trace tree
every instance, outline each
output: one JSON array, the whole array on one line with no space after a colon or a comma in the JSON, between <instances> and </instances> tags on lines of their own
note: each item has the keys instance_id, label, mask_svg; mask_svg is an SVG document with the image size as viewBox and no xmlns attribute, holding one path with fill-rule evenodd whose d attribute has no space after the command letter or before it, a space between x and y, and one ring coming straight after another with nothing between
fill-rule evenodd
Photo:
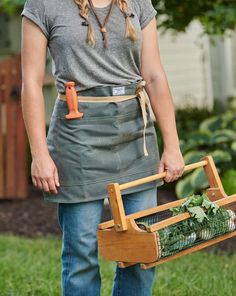
<instances>
[{"instance_id":1,"label":"tree","mask_svg":"<svg viewBox=\"0 0 236 296\"><path fill-rule=\"evenodd\" d=\"M236 0L200 0L196 1L190 0L152 0L153 5L157 11L159 17L158 22L158 26L163 32L170 29L177 32L185 31L192 20L199 20L203 27L204 32L211 35L212 34L222 35L229 30L235 30L236 26ZM5 12L10 15L18 13L25 2L25 0L1 0L0 5L0 11ZM147 0L140 0L145 2Z\"/></svg>"},{"instance_id":2,"label":"tree","mask_svg":"<svg viewBox=\"0 0 236 296\"><path fill-rule=\"evenodd\" d=\"M200 0L196 1L188 0L151 0L158 13L161 16L158 26L164 30L172 29L175 31L185 31L191 21L195 19L200 21L203 26L204 33L211 34L223 35L227 30L235 30L236 26L236 0Z\"/></svg>"},{"instance_id":3,"label":"tree","mask_svg":"<svg viewBox=\"0 0 236 296\"><path fill-rule=\"evenodd\" d=\"M7 15L12 15L17 13L19 9L21 9L24 4L26 0L1 0L0 5L0 12L3 12L9 14Z\"/></svg>"}]
</instances>

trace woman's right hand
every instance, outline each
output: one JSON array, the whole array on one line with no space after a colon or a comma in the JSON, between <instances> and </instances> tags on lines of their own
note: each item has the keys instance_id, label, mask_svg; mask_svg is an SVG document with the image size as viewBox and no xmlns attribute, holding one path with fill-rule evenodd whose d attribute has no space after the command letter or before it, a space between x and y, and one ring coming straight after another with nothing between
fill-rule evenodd
<instances>
[{"instance_id":1,"label":"woman's right hand","mask_svg":"<svg viewBox=\"0 0 236 296\"><path fill-rule=\"evenodd\" d=\"M60 186L58 172L55 164L49 154L43 155L45 154L42 155L33 157L31 165L31 173L33 185L38 188L45 191L53 194L57 194L58 192L56 186Z\"/></svg>"}]
</instances>

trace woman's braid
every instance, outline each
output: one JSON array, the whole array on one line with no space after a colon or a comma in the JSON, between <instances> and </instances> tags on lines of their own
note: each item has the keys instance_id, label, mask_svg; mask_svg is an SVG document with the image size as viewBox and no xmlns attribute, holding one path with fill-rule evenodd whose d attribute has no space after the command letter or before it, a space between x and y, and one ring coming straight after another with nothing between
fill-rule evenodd
<instances>
[{"instance_id":1,"label":"woman's braid","mask_svg":"<svg viewBox=\"0 0 236 296\"><path fill-rule=\"evenodd\" d=\"M95 37L92 26L89 20L88 16L89 8L89 4L88 0L74 0L74 1L78 6L79 10L79 14L84 20L85 18L85 23L88 27L87 36L87 41L90 46L94 47L95 45ZM134 43L137 39L137 34L135 29L131 21L130 16L133 15L128 12L128 5L127 0L116 0L115 3L120 9L121 11L124 15L126 23L126 32L125 37L126 37L130 38Z\"/></svg>"}]
</instances>

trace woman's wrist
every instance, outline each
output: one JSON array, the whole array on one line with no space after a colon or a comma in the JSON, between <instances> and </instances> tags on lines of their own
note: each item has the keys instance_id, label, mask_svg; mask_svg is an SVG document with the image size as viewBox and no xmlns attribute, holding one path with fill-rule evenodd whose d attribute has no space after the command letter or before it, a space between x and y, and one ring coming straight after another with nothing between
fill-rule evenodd
<instances>
[{"instance_id":1,"label":"woman's wrist","mask_svg":"<svg viewBox=\"0 0 236 296\"><path fill-rule=\"evenodd\" d=\"M49 152L47 148L40 148L38 149L31 149L31 155L33 159L44 156L48 156L49 154Z\"/></svg>"},{"instance_id":2,"label":"woman's wrist","mask_svg":"<svg viewBox=\"0 0 236 296\"><path fill-rule=\"evenodd\" d=\"M176 151L181 152L181 151L179 146L164 146L164 151L168 153L169 153L178 152Z\"/></svg>"},{"instance_id":3,"label":"woman's wrist","mask_svg":"<svg viewBox=\"0 0 236 296\"><path fill-rule=\"evenodd\" d=\"M178 138L174 140L173 138L169 140L164 140L164 150L169 151L180 150L180 145L179 140Z\"/></svg>"}]
</instances>

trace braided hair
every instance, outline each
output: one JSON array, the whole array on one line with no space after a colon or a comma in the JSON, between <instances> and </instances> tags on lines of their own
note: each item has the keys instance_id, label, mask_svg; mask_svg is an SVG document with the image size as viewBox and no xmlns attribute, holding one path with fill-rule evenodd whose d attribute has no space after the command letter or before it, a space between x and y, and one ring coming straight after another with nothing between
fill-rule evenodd
<instances>
[{"instance_id":1,"label":"braided hair","mask_svg":"<svg viewBox=\"0 0 236 296\"><path fill-rule=\"evenodd\" d=\"M79 15L85 20L84 25L85 23L88 27L87 36L87 43L92 47L96 46L95 45L95 38L92 26L88 18L89 4L88 0L74 0L74 2L78 5L79 11ZM126 32L125 37L129 38L134 42L137 40L138 36L136 31L131 21L130 16L132 16L133 15L128 12L128 5L127 0L115 0L115 6L116 4L124 15L126 23Z\"/></svg>"}]
</instances>

